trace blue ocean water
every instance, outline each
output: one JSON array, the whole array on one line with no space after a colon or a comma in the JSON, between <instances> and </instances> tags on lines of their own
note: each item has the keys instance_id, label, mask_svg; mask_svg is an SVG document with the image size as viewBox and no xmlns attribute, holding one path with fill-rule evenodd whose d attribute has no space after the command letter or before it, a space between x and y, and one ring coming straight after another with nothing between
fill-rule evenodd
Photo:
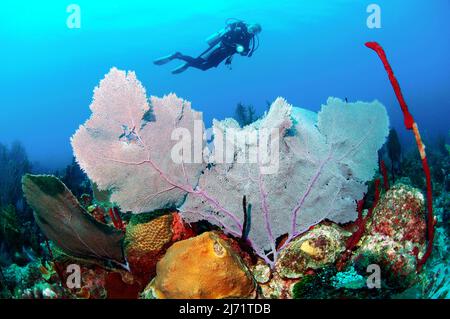
<instances>
[{"instance_id":1,"label":"blue ocean water","mask_svg":"<svg viewBox=\"0 0 450 319\"><path fill-rule=\"evenodd\" d=\"M404 131L400 110L383 68L375 54L364 46L365 41L377 41L384 46L412 112L418 122L425 140L449 132L450 46L450 0L419 1L379 0L366 1L348 0L291 0L269 1L264 0L120 1L91 0L53 1L39 1L1 2L0 7L0 59L2 75L0 79L0 143L22 140L31 158L48 167L58 167L70 161L72 154L69 138L89 116L93 89L112 66L135 71L150 95L160 96L172 92L192 102L194 108L203 112L205 121L209 125L213 118L233 117L236 103L252 104L260 115L267 109L267 101L272 101L278 96L284 96L291 104L317 111L329 96L359 100L380 100L388 109L392 125L406 141L410 141L409 134ZM177 50L194 56L206 50L205 38L223 27L227 18L235 18L261 23L260 47L252 58L235 57L230 71L223 65L205 72L191 69L180 75L171 75L170 70L179 65L175 62L162 67L153 65L152 60ZM381 29L368 29L366 7L373 2L381 7ZM73 3L81 8L81 24L79 29L68 28L66 7Z\"/></svg>"}]
</instances>

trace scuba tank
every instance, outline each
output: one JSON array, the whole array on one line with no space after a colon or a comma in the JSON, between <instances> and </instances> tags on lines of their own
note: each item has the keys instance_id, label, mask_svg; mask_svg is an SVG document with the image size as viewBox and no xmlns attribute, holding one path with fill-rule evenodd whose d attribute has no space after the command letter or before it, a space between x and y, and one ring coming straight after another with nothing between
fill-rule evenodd
<instances>
[{"instance_id":1,"label":"scuba tank","mask_svg":"<svg viewBox=\"0 0 450 319\"><path fill-rule=\"evenodd\" d=\"M227 27L225 27L219 31L216 32L207 38L206 41L209 46L214 46L218 44L221 40L221 37L229 30L229 26L234 23L238 22L242 22L243 21L238 19L232 18L228 18L225 22L226 26Z\"/></svg>"},{"instance_id":2,"label":"scuba tank","mask_svg":"<svg viewBox=\"0 0 450 319\"><path fill-rule=\"evenodd\" d=\"M218 44L221 40L221 38L226 32L227 28L223 28L223 29L217 32L216 32L207 38L206 41L209 46L214 46Z\"/></svg>"}]
</instances>

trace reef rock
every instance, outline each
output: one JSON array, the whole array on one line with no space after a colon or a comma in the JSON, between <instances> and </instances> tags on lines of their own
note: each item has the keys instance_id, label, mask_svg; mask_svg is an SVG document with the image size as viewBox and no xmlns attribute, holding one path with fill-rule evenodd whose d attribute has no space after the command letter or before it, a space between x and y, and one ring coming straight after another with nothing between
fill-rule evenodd
<instances>
[{"instance_id":1,"label":"reef rock","mask_svg":"<svg viewBox=\"0 0 450 319\"><path fill-rule=\"evenodd\" d=\"M300 279L289 279L283 278L275 271L271 276L270 281L259 285L260 291L259 297L266 299L293 299L293 288Z\"/></svg>"},{"instance_id":2,"label":"reef rock","mask_svg":"<svg viewBox=\"0 0 450 319\"><path fill-rule=\"evenodd\" d=\"M425 249L426 223L424 213L424 196L419 190L403 184L397 184L386 192L379 202L374 211L372 221L368 228L367 234L361 239L360 246L354 257L354 263L356 268L364 269L369 264L376 264L380 265L383 277L386 278L388 286L402 287L409 286L416 276L417 257L421 257Z\"/></svg>"},{"instance_id":3,"label":"reef rock","mask_svg":"<svg viewBox=\"0 0 450 319\"><path fill-rule=\"evenodd\" d=\"M245 298L254 297L256 284L252 276L241 259L233 250L230 245L215 232L206 232L198 236L175 243L168 249L165 255L157 264L157 275L146 290L152 292L153 297L164 299L194 299Z\"/></svg>"},{"instance_id":4,"label":"reef rock","mask_svg":"<svg viewBox=\"0 0 450 319\"><path fill-rule=\"evenodd\" d=\"M17 297L24 299L67 299L73 297L62 287L59 285L46 283L48 282L38 281L32 288L26 289Z\"/></svg>"},{"instance_id":5,"label":"reef rock","mask_svg":"<svg viewBox=\"0 0 450 319\"><path fill-rule=\"evenodd\" d=\"M281 252L278 260L276 264L276 270L282 278L289 279L294 279L302 277L310 269L314 270L334 263L342 252L345 250L345 242L344 238L349 235L347 232L335 225L318 225L308 232L289 243Z\"/></svg>"},{"instance_id":6,"label":"reef rock","mask_svg":"<svg viewBox=\"0 0 450 319\"><path fill-rule=\"evenodd\" d=\"M259 260L256 264L251 267L251 271L256 282L260 284L266 284L270 280L272 276L272 272L270 266L265 263L261 260Z\"/></svg>"}]
</instances>

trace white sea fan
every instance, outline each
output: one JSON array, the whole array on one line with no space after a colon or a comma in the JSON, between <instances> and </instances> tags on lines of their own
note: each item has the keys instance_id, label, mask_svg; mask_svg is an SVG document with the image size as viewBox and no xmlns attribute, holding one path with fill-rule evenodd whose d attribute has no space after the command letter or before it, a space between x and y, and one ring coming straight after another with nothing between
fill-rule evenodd
<instances>
[{"instance_id":1,"label":"white sea fan","mask_svg":"<svg viewBox=\"0 0 450 319\"><path fill-rule=\"evenodd\" d=\"M202 175L199 182L199 187L211 196L217 199L218 205L207 205L198 197L189 195L181 210L185 219L192 222L210 216L208 220L236 234L242 233L243 217L242 199L244 194L251 205L251 225L249 236L254 248L261 254L270 249L276 257L275 244L276 238L288 232L289 240L326 218L342 224L356 219L356 199L362 198L366 188L365 182L373 177L377 164L377 151L383 144L388 133L388 119L385 108L377 101L370 103L344 103L341 99L330 98L318 114L305 110L291 107L285 100L279 98L272 105L267 115L255 124L242 128L241 132L264 128L280 130L279 153L279 168L275 174L262 174L259 164L217 163ZM231 127L229 121L214 122L215 129L225 131ZM242 149L237 149L234 157L238 157Z\"/></svg>"}]
</instances>

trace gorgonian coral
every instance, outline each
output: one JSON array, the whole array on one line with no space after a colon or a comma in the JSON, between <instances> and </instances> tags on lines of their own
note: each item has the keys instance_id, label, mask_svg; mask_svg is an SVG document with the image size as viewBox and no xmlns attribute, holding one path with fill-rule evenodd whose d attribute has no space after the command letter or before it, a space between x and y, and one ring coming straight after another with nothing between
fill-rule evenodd
<instances>
[{"instance_id":1,"label":"gorgonian coral","mask_svg":"<svg viewBox=\"0 0 450 319\"><path fill-rule=\"evenodd\" d=\"M377 101L369 102L344 103L341 99L330 98L318 114L310 111L293 107L281 98L277 99L263 118L242 128L233 120L214 121L211 140L205 141L201 114L192 109L190 103L177 98L174 94L161 98L151 97L148 103L144 89L132 72L126 73L113 68L95 91L91 118L73 135L72 144L77 161L99 188L112 190L112 200L123 209L138 213L169 207L177 207L186 221L207 220L235 236L242 236L244 221L242 198L246 195L250 228L248 240L259 256L272 266L277 256L276 238L288 233L287 243L310 227L325 219L341 223L352 221L357 217L355 200L361 198L366 189L365 182L371 179L377 166L377 152L384 142L388 132L388 118L384 106Z\"/></svg>"},{"instance_id":2,"label":"gorgonian coral","mask_svg":"<svg viewBox=\"0 0 450 319\"><path fill-rule=\"evenodd\" d=\"M133 72L126 73L113 68L94 91L94 100L90 107L93 113L91 117L75 134L72 139L72 144L77 161L90 178L97 184L99 189L113 189L110 201L119 203L122 210L138 213L147 212L162 208L161 206L172 207L182 204L186 192L191 191L203 167L202 163L192 164L178 164L170 160L171 150L177 142L171 140L172 131L178 127L193 131L195 120L201 120L201 114L192 110L189 103L178 98L173 93L161 99L152 96L149 106L144 89ZM190 181L185 180L190 177Z\"/></svg>"}]
</instances>

